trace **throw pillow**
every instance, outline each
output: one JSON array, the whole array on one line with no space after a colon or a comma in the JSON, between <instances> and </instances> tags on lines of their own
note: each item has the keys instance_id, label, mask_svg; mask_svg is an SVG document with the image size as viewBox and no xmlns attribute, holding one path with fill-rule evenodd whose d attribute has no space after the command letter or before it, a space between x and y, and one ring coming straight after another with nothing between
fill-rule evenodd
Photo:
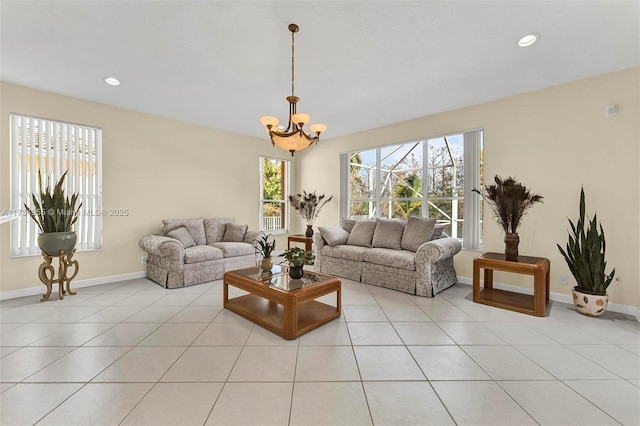
<instances>
[{"instance_id":1,"label":"throw pillow","mask_svg":"<svg viewBox=\"0 0 640 426\"><path fill-rule=\"evenodd\" d=\"M362 220L355 223L347 241L347 245L353 245L367 247L371 247L372 240L375 230L377 221Z\"/></svg>"},{"instance_id":2,"label":"throw pillow","mask_svg":"<svg viewBox=\"0 0 640 426\"><path fill-rule=\"evenodd\" d=\"M189 232L186 227L180 227L175 229L168 232L167 235L168 237L176 239L182 244L183 248L187 248L195 246L196 244L194 240Z\"/></svg>"},{"instance_id":3,"label":"throw pillow","mask_svg":"<svg viewBox=\"0 0 640 426\"><path fill-rule=\"evenodd\" d=\"M343 224L343 229L345 230L349 233L352 231L354 226L357 221L353 219L344 219Z\"/></svg>"},{"instance_id":4,"label":"throw pillow","mask_svg":"<svg viewBox=\"0 0 640 426\"><path fill-rule=\"evenodd\" d=\"M229 223L225 227L224 237L223 238L223 242L244 242L244 237L248 228L248 225L241 225Z\"/></svg>"},{"instance_id":5,"label":"throw pillow","mask_svg":"<svg viewBox=\"0 0 640 426\"><path fill-rule=\"evenodd\" d=\"M442 237L444 233L444 229L448 226L448 223L440 223L435 225L431 238L431 240L433 240L438 239Z\"/></svg>"},{"instance_id":6,"label":"throw pillow","mask_svg":"<svg viewBox=\"0 0 640 426\"><path fill-rule=\"evenodd\" d=\"M185 227L189 232L197 245L202 245L206 244L205 232L203 218L193 218L191 219L163 219L164 229L165 234L174 229L181 227Z\"/></svg>"},{"instance_id":7,"label":"throw pillow","mask_svg":"<svg viewBox=\"0 0 640 426\"><path fill-rule=\"evenodd\" d=\"M407 221L402 237L401 244L401 249L415 252L423 244L431 240L436 220L432 219L410 216Z\"/></svg>"},{"instance_id":8,"label":"throw pillow","mask_svg":"<svg viewBox=\"0 0 640 426\"><path fill-rule=\"evenodd\" d=\"M341 245L346 243L350 235L347 231L342 228L338 227L323 227L318 227L320 233L329 246L333 247L337 245Z\"/></svg>"},{"instance_id":9,"label":"throw pillow","mask_svg":"<svg viewBox=\"0 0 640 426\"><path fill-rule=\"evenodd\" d=\"M400 250L403 233L405 227L404 223L398 220L380 218L377 222L374 233L373 238L372 246L376 248L386 248Z\"/></svg>"},{"instance_id":10,"label":"throw pillow","mask_svg":"<svg viewBox=\"0 0 640 426\"><path fill-rule=\"evenodd\" d=\"M205 232L206 240L206 244L211 244L215 242L222 242L224 235L225 227L227 223L235 223L235 218L205 218L204 221Z\"/></svg>"}]
</instances>

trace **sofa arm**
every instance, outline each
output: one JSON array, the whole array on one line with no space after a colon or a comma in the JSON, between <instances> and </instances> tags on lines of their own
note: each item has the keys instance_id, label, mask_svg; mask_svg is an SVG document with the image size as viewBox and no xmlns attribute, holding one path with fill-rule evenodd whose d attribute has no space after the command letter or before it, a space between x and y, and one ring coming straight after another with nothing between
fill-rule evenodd
<instances>
[{"instance_id":1,"label":"sofa arm","mask_svg":"<svg viewBox=\"0 0 640 426\"><path fill-rule=\"evenodd\" d=\"M416 252L416 262L433 262L452 257L462 250L462 243L456 238L448 237L434 240L425 243L420 246Z\"/></svg>"},{"instance_id":2,"label":"sofa arm","mask_svg":"<svg viewBox=\"0 0 640 426\"><path fill-rule=\"evenodd\" d=\"M184 254L184 250L182 244L176 239L164 236L154 235L143 236L139 241L139 246L145 251L152 255L162 257L166 257L182 261Z\"/></svg>"}]
</instances>

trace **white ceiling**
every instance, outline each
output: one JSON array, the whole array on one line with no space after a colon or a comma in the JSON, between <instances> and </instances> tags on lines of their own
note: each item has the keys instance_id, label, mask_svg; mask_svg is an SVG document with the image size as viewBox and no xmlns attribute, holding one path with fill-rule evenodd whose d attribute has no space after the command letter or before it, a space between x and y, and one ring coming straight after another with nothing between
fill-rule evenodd
<instances>
[{"instance_id":1,"label":"white ceiling","mask_svg":"<svg viewBox=\"0 0 640 426\"><path fill-rule=\"evenodd\" d=\"M0 78L4 81L253 136L266 137L258 119L263 115L276 115L284 122L289 108L284 98L290 94L290 34L286 26L293 21L301 27L296 37L296 95L301 98L297 110L311 114L312 122L327 123L326 139L622 69L640 65L640 1L306 1L46 1L0 1ZM516 46L519 37L531 31L541 34L540 42L525 50ZM106 85L102 80L113 75L123 82L118 88Z\"/></svg>"}]
</instances>

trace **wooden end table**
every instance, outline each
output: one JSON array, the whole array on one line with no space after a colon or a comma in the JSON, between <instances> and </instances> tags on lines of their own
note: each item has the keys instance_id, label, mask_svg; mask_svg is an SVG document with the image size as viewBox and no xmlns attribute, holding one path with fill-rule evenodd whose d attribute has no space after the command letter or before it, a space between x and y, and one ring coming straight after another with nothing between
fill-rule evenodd
<instances>
[{"instance_id":1,"label":"wooden end table","mask_svg":"<svg viewBox=\"0 0 640 426\"><path fill-rule=\"evenodd\" d=\"M550 263L548 259L544 258L524 256L519 256L517 261L507 261L504 254L487 252L476 258L473 263L473 301L479 303L532 315L542 317L546 316L549 299L550 271ZM512 292L493 288L493 270L522 274L532 275L534 279L533 295ZM480 269L484 269L484 288L480 288Z\"/></svg>"},{"instance_id":2,"label":"wooden end table","mask_svg":"<svg viewBox=\"0 0 640 426\"><path fill-rule=\"evenodd\" d=\"M306 235L302 234L298 234L296 235L288 235L287 240L287 249L289 250L292 242L297 242L304 243L305 247L305 251L309 252L313 250L312 249L313 237L307 237Z\"/></svg>"},{"instance_id":3,"label":"wooden end table","mask_svg":"<svg viewBox=\"0 0 640 426\"><path fill-rule=\"evenodd\" d=\"M289 340L293 339L340 316L341 312L341 283L336 277L311 271L305 271L302 279L291 279L288 275L288 268L274 265L271 272L264 272L258 267L248 268L226 272L223 276L223 299L224 307ZM336 292L336 306L332 306L315 299ZM233 298L229 298L229 285L238 288L249 293Z\"/></svg>"}]
</instances>

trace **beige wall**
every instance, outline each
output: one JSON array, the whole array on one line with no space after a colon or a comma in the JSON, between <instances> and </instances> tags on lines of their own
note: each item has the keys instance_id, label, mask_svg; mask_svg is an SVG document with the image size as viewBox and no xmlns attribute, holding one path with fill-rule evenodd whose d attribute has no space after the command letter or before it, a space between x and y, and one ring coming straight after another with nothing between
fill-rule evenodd
<instances>
[{"instance_id":1,"label":"beige wall","mask_svg":"<svg viewBox=\"0 0 640 426\"><path fill-rule=\"evenodd\" d=\"M608 244L607 258L621 280L608 288L612 302L640 307L640 178L638 167L640 160L640 68L634 68L479 105L400 123L339 138L322 140L318 145L296 154L292 170L292 190L316 190L336 198L324 208L315 225L331 225L339 222L339 154L346 151L478 128L485 128L485 172L487 177L512 175L545 197L545 203L536 205L525 218L520 231L522 254L548 257L551 261L552 292L569 294L573 279L568 286L559 286L559 275L571 275L555 245L566 241L568 218L577 216L580 185L585 185L588 212L597 212L605 229ZM0 209L13 208L10 204L8 116L13 112L97 126L103 128L103 207L108 208L129 208L129 217L105 217L103 227L103 250L78 254L81 265L78 281L143 271L140 257L145 254L136 246L139 237L158 228L165 217L231 216L255 229L258 225L258 155L288 158L288 154L273 148L263 139L253 138L0 82ZM40 257L11 258L9 254L9 225L3 223L0 227L0 288L2 292L40 286L36 273ZM503 251L502 234L491 215L485 217L485 251ZM456 256L456 267L460 277L471 277L472 260L479 252L466 251ZM528 280L512 275L497 275L497 281L530 287ZM604 107L612 102L619 106L618 116L605 118ZM292 211L293 232L302 232L305 226ZM283 249L286 241L280 236L278 246Z\"/></svg>"},{"instance_id":2,"label":"beige wall","mask_svg":"<svg viewBox=\"0 0 640 426\"><path fill-rule=\"evenodd\" d=\"M585 187L587 211L592 215L596 211L605 231L609 269L614 266L621 281L612 283L608 291L611 302L640 307L640 240L638 230L640 226L639 202L640 198L639 152L640 138L640 68L634 68L444 113L425 117L325 141L297 154L297 189L316 190L339 196L339 154L347 151L479 128L484 128L485 175L490 179L495 175L514 176L534 191L544 196L544 204L534 205L519 228L521 254L545 257L551 260L551 292L568 294L575 283L555 244L566 245L568 224L567 217L574 219L578 214L580 185ZM503 233L488 211L485 216L485 251L504 252ZM472 277L472 259L480 253L473 251L465 251L454 258L458 276ZM330 225L339 223L339 203L332 203L325 208L316 225ZM501 274L496 276L496 282L531 286L530 281L519 276ZM605 105L616 103L620 110L615 117L605 117ZM559 275L569 275L569 286L559 285Z\"/></svg>"},{"instance_id":3,"label":"beige wall","mask_svg":"<svg viewBox=\"0 0 640 426\"><path fill-rule=\"evenodd\" d=\"M2 82L0 89L0 210L14 208L10 203L9 113L13 112L101 127L103 132L103 208L127 208L130 213L128 217L105 217L103 224L103 250L79 253L76 257L80 263L80 272L76 280L83 280L143 271L145 266L139 261L144 254L138 247L137 241L140 237L161 227L163 218L188 217L232 217L256 230L258 225L259 154L287 158L288 154L271 147L267 140L248 137L204 127L9 84ZM11 258L9 245L10 225L3 223L0 227L0 292L42 286L37 277L37 269L42 260L40 256Z\"/></svg>"}]
</instances>

